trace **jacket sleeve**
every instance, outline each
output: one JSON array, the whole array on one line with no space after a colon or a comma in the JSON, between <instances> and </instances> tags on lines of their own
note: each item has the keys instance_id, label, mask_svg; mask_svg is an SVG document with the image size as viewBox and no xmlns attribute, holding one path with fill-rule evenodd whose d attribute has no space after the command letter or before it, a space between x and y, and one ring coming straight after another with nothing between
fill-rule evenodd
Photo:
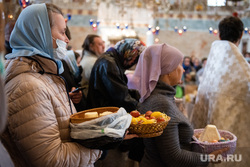
<instances>
[{"instance_id":1,"label":"jacket sleeve","mask_svg":"<svg viewBox=\"0 0 250 167\"><path fill-rule=\"evenodd\" d=\"M135 93L136 90L132 91L128 89L126 81L123 77L126 77L125 74L121 73L121 69L114 63L107 61L107 63L100 66L99 73L100 73L104 84L108 94L111 99L113 104L115 104L120 107L124 107L125 108L127 112L129 112L136 109L137 107L138 101L133 97L132 97L130 93L134 92L132 93L136 96L134 97L138 96L138 93Z\"/></svg>"},{"instance_id":2,"label":"jacket sleeve","mask_svg":"<svg viewBox=\"0 0 250 167\"><path fill-rule=\"evenodd\" d=\"M92 166L95 161L99 158L101 151L88 149L74 142L70 142L69 133L69 118L71 114L69 107L69 103L62 82L60 88L55 82L55 78L51 79L51 83L47 83L41 82L44 78L39 79L19 76L12 80L12 83L17 83L7 85L6 89L10 91L8 92L9 98L9 125L8 127L12 137L12 139L15 143L25 159L33 166L68 166Z\"/></svg>"}]
</instances>

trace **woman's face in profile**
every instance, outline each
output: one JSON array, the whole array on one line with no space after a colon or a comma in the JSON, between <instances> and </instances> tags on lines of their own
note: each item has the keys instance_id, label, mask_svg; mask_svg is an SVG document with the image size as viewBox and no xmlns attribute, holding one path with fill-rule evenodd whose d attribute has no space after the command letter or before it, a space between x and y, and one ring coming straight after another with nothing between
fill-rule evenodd
<instances>
[{"instance_id":1,"label":"woman's face in profile","mask_svg":"<svg viewBox=\"0 0 250 167\"><path fill-rule=\"evenodd\" d=\"M56 43L56 39L62 40L63 41L67 43L69 43L69 40L65 33L66 29L66 23L64 18L61 14L53 13L52 16L52 20L53 18L52 22L53 22L51 29L52 38L55 38L51 41L53 41L53 48L57 48L58 47Z\"/></svg>"},{"instance_id":2,"label":"woman's face in profile","mask_svg":"<svg viewBox=\"0 0 250 167\"><path fill-rule=\"evenodd\" d=\"M174 86L179 84L183 81L181 81L183 73L185 70L184 70L181 62L176 69L177 70L175 70L169 74L171 75L169 76L173 76L171 77L170 77L172 82L170 83L174 83L171 85Z\"/></svg>"},{"instance_id":3,"label":"woman's face in profile","mask_svg":"<svg viewBox=\"0 0 250 167\"><path fill-rule=\"evenodd\" d=\"M183 70L182 61L175 70L168 74L162 75L160 80L172 86L175 86L182 83L181 79L182 79L183 72L185 72L184 68Z\"/></svg>"}]
</instances>

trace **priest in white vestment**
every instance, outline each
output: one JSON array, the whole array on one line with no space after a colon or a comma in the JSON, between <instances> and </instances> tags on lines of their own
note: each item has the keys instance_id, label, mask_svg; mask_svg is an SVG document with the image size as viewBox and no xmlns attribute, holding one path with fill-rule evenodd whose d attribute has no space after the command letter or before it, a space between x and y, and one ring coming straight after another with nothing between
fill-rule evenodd
<instances>
[{"instance_id":1,"label":"priest in white vestment","mask_svg":"<svg viewBox=\"0 0 250 167\"><path fill-rule=\"evenodd\" d=\"M245 154L243 156L246 166L246 161L249 161L248 158L250 151L250 67L247 61L246 61L238 48L242 36L243 28L243 24L240 19L230 16L222 20L219 25L220 36L220 40L213 42L211 48L203 75L203 79L198 87L198 91L192 117L191 119L195 129L200 128L204 128L208 124L213 124L219 129L228 130L237 136L237 149L236 153L241 154Z\"/></svg>"}]
</instances>

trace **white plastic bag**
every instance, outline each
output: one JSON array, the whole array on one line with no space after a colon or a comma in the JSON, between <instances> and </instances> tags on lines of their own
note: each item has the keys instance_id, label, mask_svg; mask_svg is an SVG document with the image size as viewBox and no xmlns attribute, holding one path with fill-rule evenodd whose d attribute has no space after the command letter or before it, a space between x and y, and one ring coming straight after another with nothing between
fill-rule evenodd
<instances>
[{"instance_id":1,"label":"white plastic bag","mask_svg":"<svg viewBox=\"0 0 250 167\"><path fill-rule=\"evenodd\" d=\"M125 108L121 108L115 113L104 116L88 121L80 123L70 123L71 131L70 136L74 139L82 139L82 140L95 138L105 136L117 138L123 138L125 132L130 125L131 124L132 116L126 112Z\"/></svg>"}]
</instances>

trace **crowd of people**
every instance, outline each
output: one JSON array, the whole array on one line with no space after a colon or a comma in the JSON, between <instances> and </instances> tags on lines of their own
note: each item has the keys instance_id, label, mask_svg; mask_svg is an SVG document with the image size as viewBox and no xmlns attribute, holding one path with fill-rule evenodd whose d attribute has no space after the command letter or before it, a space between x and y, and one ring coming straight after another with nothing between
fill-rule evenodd
<instances>
[{"instance_id":1,"label":"crowd of people","mask_svg":"<svg viewBox=\"0 0 250 167\"><path fill-rule=\"evenodd\" d=\"M188 84L195 84L199 85L200 81L202 77L202 72L206 64L207 57L202 58L201 60L198 58L194 56L190 57L191 56L185 56L183 61L182 65L185 71L183 75L183 83Z\"/></svg>"},{"instance_id":2,"label":"crowd of people","mask_svg":"<svg viewBox=\"0 0 250 167\"><path fill-rule=\"evenodd\" d=\"M241 39L243 31L243 23L238 17L230 16L225 18L219 23L220 40L213 42L209 56L201 60L195 57L184 56L179 49L168 44L154 44L147 47L140 39L123 39L105 51L104 42L100 36L92 34L88 35L83 42L81 55L68 47L71 36L61 10L53 4L33 4L23 10L17 20L5 45L8 50L4 61L0 59L0 109L1 114L0 131L1 136L0 151L0 166L53 166L98 166L97 161L105 158L109 150L90 149L83 146L79 143L73 141L70 136L70 115L88 109L111 106L122 107L129 113L134 110L138 110L144 114L148 111L162 111L172 118L161 135L153 138L139 138L135 134L124 133L124 140L120 145L129 146L125 150L130 152L128 157L138 162L141 167L162 166L207 166L212 163L219 163L211 161L202 161L200 157L205 155L193 151L191 144L194 128L204 128L206 124L216 124L218 128L228 130L236 134L240 147L248 147L249 134L244 133L250 125L248 120L249 116L250 93L249 86L250 80L249 65L237 48ZM183 114L175 104L176 86L182 83L193 83L199 85L192 122ZM224 147L208 154L216 157L229 149ZM133 75L127 79L125 71L129 69L136 64ZM6 106L8 106L8 119L7 114ZM6 71L2 78L3 71Z\"/></svg>"}]
</instances>

